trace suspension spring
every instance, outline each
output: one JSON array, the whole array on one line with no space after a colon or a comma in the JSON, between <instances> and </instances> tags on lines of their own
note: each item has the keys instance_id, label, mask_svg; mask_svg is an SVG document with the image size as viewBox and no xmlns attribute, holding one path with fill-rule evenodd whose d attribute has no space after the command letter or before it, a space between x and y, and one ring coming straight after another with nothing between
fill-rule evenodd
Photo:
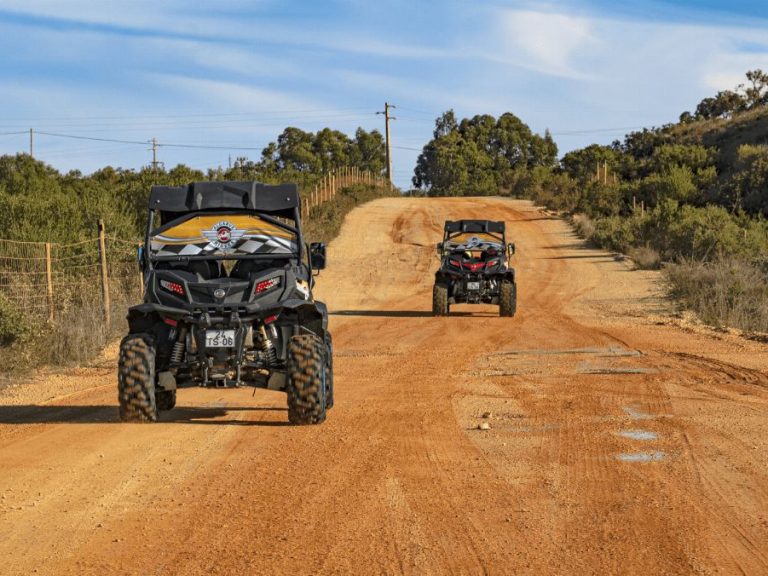
<instances>
[{"instance_id":1,"label":"suspension spring","mask_svg":"<svg viewBox=\"0 0 768 576\"><path fill-rule=\"evenodd\" d=\"M267 334L266 328L262 325L259 329L261 338L261 346L264 357L265 364L268 366L274 366L277 362L277 353L274 344Z\"/></svg>"},{"instance_id":2,"label":"suspension spring","mask_svg":"<svg viewBox=\"0 0 768 576\"><path fill-rule=\"evenodd\" d=\"M176 341L173 346L171 354L170 360L172 364L179 364L183 362L184 358L186 335L186 328L182 328L179 332L178 337Z\"/></svg>"}]
</instances>

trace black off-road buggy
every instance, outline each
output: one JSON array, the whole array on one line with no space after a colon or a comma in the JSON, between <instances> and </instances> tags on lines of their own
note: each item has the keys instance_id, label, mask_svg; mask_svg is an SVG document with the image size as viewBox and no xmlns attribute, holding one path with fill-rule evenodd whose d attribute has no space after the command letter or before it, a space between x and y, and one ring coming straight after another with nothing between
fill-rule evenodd
<instances>
[{"instance_id":1,"label":"black off-road buggy","mask_svg":"<svg viewBox=\"0 0 768 576\"><path fill-rule=\"evenodd\" d=\"M252 386L287 391L289 422L296 424L316 424L325 421L326 409L333 406L332 345L326 306L312 297L313 272L325 267L325 246L319 243L306 247L301 233L298 188L294 184L266 185L254 182L203 182L181 187L154 186L151 191L145 245L138 253L145 281L144 303L130 308L128 316L129 334L121 343L118 371L120 417L124 421L156 421L158 412L175 407L177 389L185 386L224 387Z\"/></svg>"},{"instance_id":2,"label":"black off-road buggy","mask_svg":"<svg viewBox=\"0 0 768 576\"><path fill-rule=\"evenodd\" d=\"M449 314L451 304L460 303L480 304L478 303L498 304L501 316L515 316L517 292L514 268L509 267L508 260L515 251L514 244L506 244L505 222L481 220L460 220L445 222L443 241L437 244L437 251L442 264L436 273L433 291L433 314L440 316Z\"/></svg>"}]
</instances>

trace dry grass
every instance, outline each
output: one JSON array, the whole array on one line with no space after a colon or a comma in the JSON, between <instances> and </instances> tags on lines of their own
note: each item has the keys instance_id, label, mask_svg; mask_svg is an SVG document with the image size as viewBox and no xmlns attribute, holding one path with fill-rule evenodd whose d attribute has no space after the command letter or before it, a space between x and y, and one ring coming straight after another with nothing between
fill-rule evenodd
<instances>
[{"instance_id":1,"label":"dry grass","mask_svg":"<svg viewBox=\"0 0 768 576\"><path fill-rule=\"evenodd\" d=\"M752 332L768 332L768 272L757 264L722 257L707 263L687 261L665 267L665 274L670 284L672 295L678 298L689 308L696 312L704 322L720 327L733 327Z\"/></svg>"},{"instance_id":2,"label":"dry grass","mask_svg":"<svg viewBox=\"0 0 768 576\"><path fill-rule=\"evenodd\" d=\"M591 240L595 232L595 226L592 220L586 214L574 214L572 217L572 222L578 235L587 240Z\"/></svg>"},{"instance_id":3,"label":"dry grass","mask_svg":"<svg viewBox=\"0 0 768 576\"><path fill-rule=\"evenodd\" d=\"M17 340L7 346L0 346L0 364L4 373L14 373L33 367L47 365L63 366L84 364L93 359L107 343L125 333L127 329L126 309L136 302L126 297L112 302L111 308L112 324L108 331L104 319L101 299L85 298L68 302L53 324L37 325L34 329L27 325Z\"/></svg>"},{"instance_id":4,"label":"dry grass","mask_svg":"<svg viewBox=\"0 0 768 576\"><path fill-rule=\"evenodd\" d=\"M659 252L649 247L635 247L628 250L628 255L633 261L637 268L643 270L656 270L660 268L661 264L661 258Z\"/></svg>"},{"instance_id":5,"label":"dry grass","mask_svg":"<svg viewBox=\"0 0 768 576\"><path fill-rule=\"evenodd\" d=\"M33 367L47 365L58 366L79 365L92 361L106 344L126 333L128 324L125 319L127 308L139 301L137 265L132 260L122 267L111 270L112 277L110 294L112 325L108 331L105 323L99 284L92 290L73 290L66 294L59 294L56 318L52 325L27 318L4 301L0 302L0 377L12 375ZM380 197L397 195L398 191L364 184L341 189L334 199L312 209L303 226L307 240L329 242L337 235L345 217L354 207Z\"/></svg>"}]
</instances>

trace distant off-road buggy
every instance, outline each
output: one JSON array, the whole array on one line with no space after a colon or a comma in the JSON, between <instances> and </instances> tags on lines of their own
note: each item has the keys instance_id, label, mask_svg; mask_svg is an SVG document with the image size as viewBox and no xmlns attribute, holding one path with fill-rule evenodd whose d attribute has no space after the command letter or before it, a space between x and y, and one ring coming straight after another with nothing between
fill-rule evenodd
<instances>
[{"instance_id":1,"label":"distant off-road buggy","mask_svg":"<svg viewBox=\"0 0 768 576\"><path fill-rule=\"evenodd\" d=\"M478 304L498 304L501 316L514 316L516 311L517 289L514 269L509 266L508 260L515 251L514 244L506 242L505 222L480 220L445 221L443 241L437 244L437 251L441 261L441 265L435 276L433 291L433 314L439 316L449 314L451 304L463 303Z\"/></svg>"},{"instance_id":2,"label":"distant off-road buggy","mask_svg":"<svg viewBox=\"0 0 768 576\"><path fill-rule=\"evenodd\" d=\"M295 184L265 185L258 182L199 182L182 187L154 186L151 191L145 243L138 253L145 286L144 303L131 307L128 315L129 333L121 343L118 370L119 413L123 421L156 421L159 412L175 407L177 389L185 386L224 387L252 386L287 391L289 422L296 424L317 424L325 421L327 409L333 406L332 342L325 305L312 297L313 272L325 268L325 246L317 242L307 247L301 233L298 188Z\"/></svg>"}]
</instances>

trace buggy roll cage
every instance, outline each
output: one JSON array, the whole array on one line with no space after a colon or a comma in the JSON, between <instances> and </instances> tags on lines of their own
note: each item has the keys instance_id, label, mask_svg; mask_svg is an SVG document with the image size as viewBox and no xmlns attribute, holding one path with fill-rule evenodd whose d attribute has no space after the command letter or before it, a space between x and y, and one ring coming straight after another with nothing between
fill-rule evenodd
<instances>
[{"instance_id":1,"label":"buggy roll cage","mask_svg":"<svg viewBox=\"0 0 768 576\"><path fill-rule=\"evenodd\" d=\"M289 259L294 257L301 263L304 250L304 240L301 232L300 201L297 184L270 185L249 181L195 182L186 186L152 186L148 203L149 215L145 238L144 254L150 267L152 262L211 260L230 260ZM296 254L271 253L267 254L170 255L162 256L153 255L149 249L152 236L194 217L211 213L224 215L243 214L256 214L262 219L295 235L297 247ZM156 216L160 216L161 226L153 229ZM294 226L284 222L281 218L295 222Z\"/></svg>"},{"instance_id":2,"label":"buggy roll cage","mask_svg":"<svg viewBox=\"0 0 768 576\"><path fill-rule=\"evenodd\" d=\"M445 221L443 241L436 246L441 253L446 247L445 245L453 239L463 234L474 233L485 234L499 241L504 251L510 250L514 250L511 246L507 246L505 232L505 223L501 221L475 220L461 220L457 221Z\"/></svg>"}]
</instances>

